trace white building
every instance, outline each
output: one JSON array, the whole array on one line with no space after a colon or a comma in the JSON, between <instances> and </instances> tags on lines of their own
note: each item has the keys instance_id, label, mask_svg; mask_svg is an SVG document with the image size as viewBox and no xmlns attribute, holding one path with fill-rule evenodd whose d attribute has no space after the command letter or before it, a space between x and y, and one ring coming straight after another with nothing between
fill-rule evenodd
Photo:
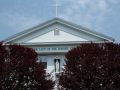
<instances>
[{"instance_id":1,"label":"white building","mask_svg":"<svg viewBox=\"0 0 120 90\"><path fill-rule=\"evenodd\" d=\"M55 18L53 19L41 24L26 30L12 36L4 40L4 44L20 44L29 47L34 48L35 50L39 55L39 60L42 60L43 64L45 65L46 69L47 72L52 74L54 80L56 79L56 75L58 75L61 71L61 69L63 65L65 56L64 56L66 52L72 48L77 46L78 45L82 43L88 43L92 42L97 43L110 42L114 42L114 39L105 35L101 34L91 30L78 25L74 24L70 22L68 22L59 18Z\"/></svg>"}]
</instances>

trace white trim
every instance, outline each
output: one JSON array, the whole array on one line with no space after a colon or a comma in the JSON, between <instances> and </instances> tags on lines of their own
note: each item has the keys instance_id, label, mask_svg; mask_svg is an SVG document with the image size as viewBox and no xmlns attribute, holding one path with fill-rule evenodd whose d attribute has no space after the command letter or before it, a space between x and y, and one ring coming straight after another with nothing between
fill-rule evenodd
<instances>
[{"instance_id":1,"label":"white trim","mask_svg":"<svg viewBox=\"0 0 120 90\"><path fill-rule=\"evenodd\" d=\"M4 43L6 43L19 38L25 35L29 34L33 32L41 29L51 24L55 23L59 23L65 25L69 27L71 27L75 29L79 30L92 35L105 39L111 42L114 42L114 39L110 37L104 35L91 30L84 27L80 26L77 25L66 21L58 18L55 18L53 19L41 24L34 27L21 32L10 37L4 40L3 39Z\"/></svg>"},{"instance_id":2,"label":"white trim","mask_svg":"<svg viewBox=\"0 0 120 90\"><path fill-rule=\"evenodd\" d=\"M77 42L49 42L45 43L47 42L37 43L12 43L13 44L14 44L27 45L25 46L30 45L66 45L64 44L68 45L66 44L73 45L79 44L77 45L84 43L92 43L90 42L96 43L100 43L109 42L113 42L111 41L81 41L83 42L79 41L80 42L75 41ZM11 43L9 44L5 44L4 42L4 45L10 45Z\"/></svg>"}]
</instances>

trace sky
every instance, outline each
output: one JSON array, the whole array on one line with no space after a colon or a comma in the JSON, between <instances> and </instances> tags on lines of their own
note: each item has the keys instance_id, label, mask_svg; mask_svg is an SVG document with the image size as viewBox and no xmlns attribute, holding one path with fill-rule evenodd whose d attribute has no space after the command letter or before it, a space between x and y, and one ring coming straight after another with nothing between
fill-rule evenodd
<instances>
[{"instance_id":1,"label":"sky","mask_svg":"<svg viewBox=\"0 0 120 90\"><path fill-rule=\"evenodd\" d=\"M120 43L120 0L0 0L0 41L1 41L15 34L35 26L52 19L56 17L56 9L57 8L53 7L56 3L60 6L58 9L58 18L60 18L62 19L76 24L90 29L100 33L106 35L115 39L115 43Z\"/></svg>"}]
</instances>

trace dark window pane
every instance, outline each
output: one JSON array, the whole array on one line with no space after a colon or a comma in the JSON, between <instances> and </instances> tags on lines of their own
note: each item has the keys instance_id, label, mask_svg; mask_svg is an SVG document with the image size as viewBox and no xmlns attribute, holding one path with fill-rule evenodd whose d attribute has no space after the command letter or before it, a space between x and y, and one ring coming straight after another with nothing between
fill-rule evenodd
<instances>
[{"instance_id":1,"label":"dark window pane","mask_svg":"<svg viewBox=\"0 0 120 90\"><path fill-rule=\"evenodd\" d=\"M46 70L47 68L47 56L45 55L41 56L39 56L37 62L41 62L44 66Z\"/></svg>"},{"instance_id":2,"label":"dark window pane","mask_svg":"<svg viewBox=\"0 0 120 90\"><path fill-rule=\"evenodd\" d=\"M44 64L45 69L47 69L47 62L42 62L43 66Z\"/></svg>"},{"instance_id":3,"label":"dark window pane","mask_svg":"<svg viewBox=\"0 0 120 90\"><path fill-rule=\"evenodd\" d=\"M40 56L39 59L41 62L47 62L47 56Z\"/></svg>"}]
</instances>

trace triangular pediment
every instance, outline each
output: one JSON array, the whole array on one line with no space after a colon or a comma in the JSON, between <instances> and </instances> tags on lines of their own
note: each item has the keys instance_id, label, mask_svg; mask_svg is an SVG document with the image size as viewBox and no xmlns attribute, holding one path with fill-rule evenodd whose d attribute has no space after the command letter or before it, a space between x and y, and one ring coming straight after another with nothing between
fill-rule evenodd
<instances>
[{"instance_id":1,"label":"triangular pediment","mask_svg":"<svg viewBox=\"0 0 120 90\"><path fill-rule=\"evenodd\" d=\"M112 38L107 36L96 32L78 25L74 24L58 18L55 18L46 22L36 26L24 31L10 37L4 40L5 45L6 44L15 43L28 43L26 44L33 43L42 43L42 42L46 43L59 42L59 43L64 42L69 42L69 44L74 42L107 42L105 41L109 42L113 42L115 40ZM56 30L56 29L60 31L60 35L56 36L55 34L54 36L54 30Z\"/></svg>"},{"instance_id":2,"label":"triangular pediment","mask_svg":"<svg viewBox=\"0 0 120 90\"><path fill-rule=\"evenodd\" d=\"M58 29L56 30L57 29L53 30L47 33L32 39L26 42L27 43L33 43L46 42L63 42L76 41L89 41L85 39L71 34ZM55 31L58 31L58 34L56 35L55 36Z\"/></svg>"}]
</instances>

